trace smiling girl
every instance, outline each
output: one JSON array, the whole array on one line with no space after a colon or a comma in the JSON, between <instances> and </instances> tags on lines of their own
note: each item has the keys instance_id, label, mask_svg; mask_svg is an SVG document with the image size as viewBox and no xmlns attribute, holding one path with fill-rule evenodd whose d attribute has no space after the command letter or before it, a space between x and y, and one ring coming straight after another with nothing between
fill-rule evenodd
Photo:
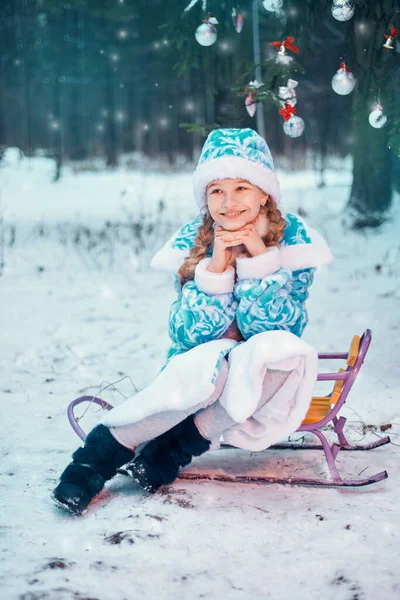
<instances>
[{"instance_id":1,"label":"smiling girl","mask_svg":"<svg viewBox=\"0 0 400 600\"><path fill-rule=\"evenodd\" d=\"M259 188L244 180L237 179L215 180L207 188L208 211L207 218L216 224L213 255L208 270L212 272L224 272L228 265L234 265L237 257L240 253L247 252L251 256L255 256L265 253L271 244L273 235L283 232L285 223L273 200ZM262 238L270 230L269 238L264 242ZM270 214L269 227L267 226L268 221L267 210ZM278 224L271 221L274 216Z\"/></svg>"},{"instance_id":2,"label":"smiling girl","mask_svg":"<svg viewBox=\"0 0 400 600\"><path fill-rule=\"evenodd\" d=\"M205 143L194 176L194 194L201 213L195 220L181 227L153 258L152 267L173 271L178 295L170 310L168 331L172 341L163 370L148 387L110 412L104 420L88 434L84 446L75 451L53 494L54 500L74 514L80 514L121 465L128 463L125 470L147 491L154 492L162 485L174 481L182 467L217 443L222 436L226 443L253 450L263 449L296 430L308 408L310 385L302 396L302 404L297 409L291 394L306 369L296 368L295 352L311 355L309 346L299 339L308 321L305 304L316 267L328 264L333 257L322 237L295 214L281 212L279 183L275 173L272 158L265 140L251 129L221 129L212 131ZM266 409L275 403L278 411L266 420ZM275 432L273 423L287 415ZM316 372L316 352L312 369ZM292 348L290 355L284 355L288 347ZM147 443L139 454L137 447ZM291 359L279 363L281 357Z\"/></svg>"}]
</instances>

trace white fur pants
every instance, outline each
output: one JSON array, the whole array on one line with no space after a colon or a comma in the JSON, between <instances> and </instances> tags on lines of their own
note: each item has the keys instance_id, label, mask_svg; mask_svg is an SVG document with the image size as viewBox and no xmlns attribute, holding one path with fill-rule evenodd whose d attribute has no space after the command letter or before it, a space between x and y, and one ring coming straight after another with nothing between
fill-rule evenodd
<instances>
[{"instance_id":1,"label":"white fur pants","mask_svg":"<svg viewBox=\"0 0 400 600\"><path fill-rule=\"evenodd\" d=\"M119 443L133 450L138 446L162 434L192 414L195 414L195 423L200 433L205 439L212 440L219 438L222 433L238 425L229 415L218 400L222 393L227 379L229 370L228 361L223 359L213 394L200 403L186 410L179 410L161 411L132 424L109 428L111 433ZM287 379L291 371L269 370L264 378L262 395L256 409L257 410L266 404Z\"/></svg>"}]
</instances>

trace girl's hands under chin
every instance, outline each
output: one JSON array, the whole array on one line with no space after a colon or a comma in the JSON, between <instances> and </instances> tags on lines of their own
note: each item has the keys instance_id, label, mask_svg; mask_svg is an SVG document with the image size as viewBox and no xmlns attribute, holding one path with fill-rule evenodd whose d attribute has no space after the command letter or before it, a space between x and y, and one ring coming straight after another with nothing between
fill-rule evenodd
<instances>
[{"instance_id":1,"label":"girl's hands under chin","mask_svg":"<svg viewBox=\"0 0 400 600\"><path fill-rule=\"evenodd\" d=\"M255 222L253 222L245 226L249 228L248 229L247 234L245 238L244 244L251 257L265 253L267 251L267 247L264 242L257 229Z\"/></svg>"},{"instance_id":2,"label":"girl's hands under chin","mask_svg":"<svg viewBox=\"0 0 400 600\"><path fill-rule=\"evenodd\" d=\"M238 254L243 250L243 246L250 230L251 223L236 231L229 231L224 229L220 226L217 226L215 230L213 254L208 268L209 272L220 273L224 272L229 265L234 263Z\"/></svg>"},{"instance_id":3,"label":"girl's hands under chin","mask_svg":"<svg viewBox=\"0 0 400 600\"><path fill-rule=\"evenodd\" d=\"M228 265L234 264L238 255L243 251L243 246L252 257L265 253L268 249L258 231L255 222L251 222L240 229L235 231L224 230L221 226L217 226L215 232L213 255L208 270L217 273L221 273L225 271Z\"/></svg>"}]
</instances>

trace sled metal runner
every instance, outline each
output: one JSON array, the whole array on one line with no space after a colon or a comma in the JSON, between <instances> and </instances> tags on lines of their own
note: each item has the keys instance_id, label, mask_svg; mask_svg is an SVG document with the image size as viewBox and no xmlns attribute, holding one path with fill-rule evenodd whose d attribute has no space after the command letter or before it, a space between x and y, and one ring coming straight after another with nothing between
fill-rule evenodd
<instances>
[{"instance_id":1,"label":"sled metal runner","mask_svg":"<svg viewBox=\"0 0 400 600\"><path fill-rule=\"evenodd\" d=\"M188 480L201 480L218 481L232 483L247 483L291 485L325 487L362 487L382 480L388 477L387 472L384 471L368 478L353 480L345 480L341 479L337 481L324 480L315 478L283 478L268 476L232 475L204 473L197 474L181 472L177 479Z\"/></svg>"},{"instance_id":2,"label":"sled metal runner","mask_svg":"<svg viewBox=\"0 0 400 600\"><path fill-rule=\"evenodd\" d=\"M329 487L360 487L381 481L388 477L387 471L383 471L360 479L343 479L339 473L336 464L336 459L339 451L367 451L390 443L390 438L386 436L372 443L364 445L350 445L343 432L346 418L338 415L345 402L368 352L372 337L371 331L367 329L361 337L354 335L349 352L341 353L318 353L319 360L330 359L337 359L346 360L347 368L331 373L322 373L318 375L317 381L335 381L334 387L331 393L327 396L312 398L309 409L302 424L297 431L311 433L319 438L320 444L306 444L286 443L272 446L271 449L288 450L323 450L327 461L330 476L329 480L317 478L274 477L259 475L231 475L208 471L188 472L182 471L178 477L183 480L207 480L242 483L278 484ZM81 396L71 402L68 408L68 418L73 429L81 439L85 440L86 434L78 423L79 419L74 414L75 407L84 402L94 403L107 410L111 410L113 406L100 398L91 396ZM325 434L321 429L331 423L338 440L331 445ZM222 449L231 447L223 444Z\"/></svg>"},{"instance_id":3,"label":"sled metal runner","mask_svg":"<svg viewBox=\"0 0 400 600\"><path fill-rule=\"evenodd\" d=\"M202 472L199 468L199 472L194 473L188 472L183 472L179 474L179 479L186 480L202 480L219 481L231 483L242 483L275 484L326 487L363 487L386 479L388 476L386 470L362 479L341 479L340 474L338 479L325 480L316 478L284 477L278 477L259 475L230 475L207 471ZM352 451L367 451L390 443L390 438L386 436L375 442L364 445L336 445L340 446L339 450ZM274 450L324 450L324 446L317 444L305 444L285 443L271 446L269 449ZM222 445L220 449L232 449L237 450L237 448L227 445Z\"/></svg>"}]
</instances>

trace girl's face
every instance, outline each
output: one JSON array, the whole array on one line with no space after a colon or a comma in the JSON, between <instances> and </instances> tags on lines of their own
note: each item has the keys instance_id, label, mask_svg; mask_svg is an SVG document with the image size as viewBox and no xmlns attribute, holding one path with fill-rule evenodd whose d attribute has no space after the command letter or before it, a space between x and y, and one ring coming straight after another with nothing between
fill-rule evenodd
<instances>
[{"instance_id":1,"label":"girl's face","mask_svg":"<svg viewBox=\"0 0 400 600\"><path fill-rule=\"evenodd\" d=\"M261 189L254 185L243 179L222 179L220 180L213 180L207 187L207 202L209 211L216 224L222 226L225 230L234 231L240 229L257 218L262 203L263 205L268 197Z\"/></svg>"}]
</instances>

